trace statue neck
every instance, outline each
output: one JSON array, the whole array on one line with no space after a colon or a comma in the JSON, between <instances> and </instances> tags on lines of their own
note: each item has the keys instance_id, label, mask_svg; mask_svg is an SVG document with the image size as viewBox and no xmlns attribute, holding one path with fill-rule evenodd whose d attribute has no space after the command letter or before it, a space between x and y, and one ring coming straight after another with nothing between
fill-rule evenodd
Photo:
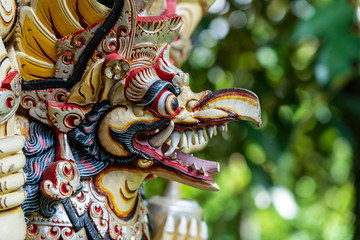
<instances>
[{"instance_id":1,"label":"statue neck","mask_svg":"<svg viewBox=\"0 0 360 240\"><path fill-rule=\"evenodd\" d=\"M99 192L107 196L109 204L112 209L118 216L123 218L128 217L134 212L137 205L139 195L138 190L141 184L145 178L149 173L142 173L134 169L127 168L121 167L110 166L104 170L94 178L94 182L96 187Z\"/></svg>"}]
</instances>

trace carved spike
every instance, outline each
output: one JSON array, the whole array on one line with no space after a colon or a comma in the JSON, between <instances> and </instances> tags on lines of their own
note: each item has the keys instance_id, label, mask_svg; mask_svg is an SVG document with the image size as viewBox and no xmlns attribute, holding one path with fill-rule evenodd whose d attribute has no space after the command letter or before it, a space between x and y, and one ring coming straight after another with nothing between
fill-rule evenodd
<instances>
[{"instance_id":1,"label":"carved spike","mask_svg":"<svg viewBox=\"0 0 360 240\"><path fill-rule=\"evenodd\" d=\"M190 167L192 170L196 170L197 168L195 163L192 163Z\"/></svg>"},{"instance_id":2,"label":"carved spike","mask_svg":"<svg viewBox=\"0 0 360 240\"><path fill-rule=\"evenodd\" d=\"M219 124L218 129L221 133L224 132L225 128L225 126L224 125L220 125Z\"/></svg>"},{"instance_id":3,"label":"carved spike","mask_svg":"<svg viewBox=\"0 0 360 240\"><path fill-rule=\"evenodd\" d=\"M198 138L198 143L200 144L202 140L203 136L203 129L198 129L198 130L196 134Z\"/></svg>"},{"instance_id":4,"label":"carved spike","mask_svg":"<svg viewBox=\"0 0 360 240\"><path fill-rule=\"evenodd\" d=\"M205 170L203 166L202 166L199 171L200 174L205 174L206 171Z\"/></svg>"},{"instance_id":5,"label":"carved spike","mask_svg":"<svg viewBox=\"0 0 360 240\"><path fill-rule=\"evenodd\" d=\"M206 142L209 141L209 137L205 128L203 131L203 137Z\"/></svg>"},{"instance_id":6,"label":"carved spike","mask_svg":"<svg viewBox=\"0 0 360 240\"><path fill-rule=\"evenodd\" d=\"M181 147L184 145L184 133L180 132L180 140L178 146Z\"/></svg>"},{"instance_id":7,"label":"carved spike","mask_svg":"<svg viewBox=\"0 0 360 240\"><path fill-rule=\"evenodd\" d=\"M207 129L209 133L209 138L211 139L213 137L214 131L214 126L208 126Z\"/></svg>"},{"instance_id":8,"label":"carved spike","mask_svg":"<svg viewBox=\"0 0 360 240\"><path fill-rule=\"evenodd\" d=\"M189 149L190 145L190 144L192 140L192 130L185 130L185 133L187 141L187 146Z\"/></svg>"},{"instance_id":9,"label":"carved spike","mask_svg":"<svg viewBox=\"0 0 360 240\"><path fill-rule=\"evenodd\" d=\"M217 126L213 127L213 136L216 136L217 134L217 127L215 127Z\"/></svg>"},{"instance_id":10,"label":"carved spike","mask_svg":"<svg viewBox=\"0 0 360 240\"><path fill-rule=\"evenodd\" d=\"M168 157L172 160L176 160L177 158L177 152L174 152Z\"/></svg>"},{"instance_id":11,"label":"carved spike","mask_svg":"<svg viewBox=\"0 0 360 240\"><path fill-rule=\"evenodd\" d=\"M192 144L195 145L196 145L196 136L194 135L196 135L194 131L192 131Z\"/></svg>"}]
</instances>

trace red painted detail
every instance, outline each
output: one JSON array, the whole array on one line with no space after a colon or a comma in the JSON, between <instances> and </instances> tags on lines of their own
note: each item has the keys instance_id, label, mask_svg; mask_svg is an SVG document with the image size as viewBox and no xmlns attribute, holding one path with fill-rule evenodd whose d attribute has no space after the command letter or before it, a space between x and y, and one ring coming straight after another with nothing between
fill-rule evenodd
<instances>
[{"instance_id":1,"label":"red painted detail","mask_svg":"<svg viewBox=\"0 0 360 240\"><path fill-rule=\"evenodd\" d=\"M55 237L59 232L59 228L55 227L51 227L50 231L49 232L50 237Z\"/></svg>"},{"instance_id":2,"label":"red painted detail","mask_svg":"<svg viewBox=\"0 0 360 240\"><path fill-rule=\"evenodd\" d=\"M122 233L122 229L118 226L120 225L115 225L115 228L114 229L117 235L121 235L119 236L124 235Z\"/></svg>"},{"instance_id":3,"label":"red painted detail","mask_svg":"<svg viewBox=\"0 0 360 240\"><path fill-rule=\"evenodd\" d=\"M137 68L133 70L131 70L128 74L128 75L125 80L125 82L126 88L132 80L140 73L146 70L146 69L150 69L149 68L141 67L142 68Z\"/></svg>"},{"instance_id":4,"label":"red painted detail","mask_svg":"<svg viewBox=\"0 0 360 240\"><path fill-rule=\"evenodd\" d=\"M100 213L102 211L101 207L97 206L94 207L95 212Z\"/></svg>"},{"instance_id":5,"label":"red painted detail","mask_svg":"<svg viewBox=\"0 0 360 240\"><path fill-rule=\"evenodd\" d=\"M153 174L150 174L146 176L145 180L148 180L156 178L157 176Z\"/></svg>"},{"instance_id":6,"label":"red painted detail","mask_svg":"<svg viewBox=\"0 0 360 240\"><path fill-rule=\"evenodd\" d=\"M69 52L65 52L65 53L59 55L59 57L62 57L64 63L68 65L72 63L73 59L73 54Z\"/></svg>"},{"instance_id":7,"label":"red painted detail","mask_svg":"<svg viewBox=\"0 0 360 240\"><path fill-rule=\"evenodd\" d=\"M66 228L70 230L71 231L62 231L62 232L65 236L66 237L70 238L74 233L74 232L73 228Z\"/></svg>"},{"instance_id":8,"label":"red painted detail","mask_svg":"<svg viewBox=\"0 0 360 240\"><path fill-rule=\"evenodd\" d=\"M6 100L6 104L7 108L12 108L13 107L15 102L14 98L10 97L9 96Z\"/></svg>"},{"instance_id":9,"label":"red painted detail","mask_svg":"<svg viewBox=\"0 0 360 240\"><path fill-rule=\"evenodd\" d=\"M166 4L167 8L165 10L162 14L162 16L166 15L175 14L176 8L176 0L166 0Z\"/></svg>"},{"instance_id":10,"label":"red painted detail","mask_svg":"<svg viewBox=\"0 0 360 240\"><path fill-rule=\"evenodd\" d=\"M172 19L180 18L180 16L176 14L171 14L171 15L153 16L138 16L137 19L137 24L144 25L146 23L160 22L169 21Z\"/></svg>"},{"instance_id":11,"label":"red painted detail","mask_svg":"<svg viewBox=\"0 0 360 240\"><path fill-rule=\"evenodd\" d=\"M154 101L148 108L149 110L153 112L157 115L161 117L168 118L168 119L172 119L180 112L180 108L179 108L172 114L167 116L160 114L158 110L159 104L166 104L166 102L164 103L159 103L159 100L161 96L167 92L169 92L169 90L165 89L159 93Z\"/></svg>"},{"instance_id":12,"label":"red painted detail","mask_svg":"<svg viewBox=\"0 0 360 240\"><path fill-rule=\"evenodd\" d=\"M133 143L133 145L135 149L140 150L150 157L155 159L165 165L175 169L190 177L199 179L199 178L203 181L213 181L212 177L209 175L202 175L198 174L195 170L190 170L186 167L177 162L173 161L172 161L167 157L163 156L162 150L159 148L156 149L151 147L148 143L143 141L139 141L134 138Z\"/></svg>"},{"instance_id":13,"label":"red painted detail","mask_svg":"<svg viewBox=\"0 0 360 240\"><path fill-rule=\"evenodd\" d=\"M43 138L40 136L36 134L37 139L39 140L41 145L42 145L42 148L46 148L47 147L45 142Z\"/></svg>"},{"instance_id":14,"label":"red painted detail","mask_svg":"<svg viewBox=\"0 0 360 240\"><path fill-rule=\"evenodd\" d=\"M77 200L82 201L85 199L85 196L83 192L81 191L79 195L75 198L77 198Z\"/></svg>"},{"instance_id":15,"label":"red painted detail","mask_svg":"<svg viewBox=\"0 0 360 240\"><path fill-rule=\"evenodd\" d=\"M114 60L119 60L128 61L125 58L121 57L118 53L114 52L111 53L107 55L106 55L105 59L105 63L106 65L109 61Z\"/></svg>"},{"instance_id":16,"label":"red painted detail","mask_svg":"<svg viewBox=\"0 0 360 240\"><path fill-rule=\"evenodd\" d=\"M58 160L58 161L50 163L48 167L44 170L43 174L43 178L40 184L40 190L43 195L49 198L54 199L64 199L66 194L70 193L68 192L70 191L74 191L73 186L68 183L74 178L68 179L64 179L59 175L58 170L63 171L64 174L73 176L75 170L71 167L65 167L62 169L58 169L58 165L63 162L68 160ZM49 181L52 183L52 188L59 190L60 194L61 195L57 194L54 195L48 194L45 190L46 187L50 187L45 185L45 183ZM62 183L58 184L58 177L61 182Z\"/></svg>"},{"instance_id":17,"label":"red painted detail","mask_svg":"<svg viewBox=\"0 0 360 240\"><path fill-rule=\"evenodd\" d=\"M38 229L37 225L33 224L31 224L31 227L28 227L27 230L30 235L37 235Z\"/></svg>"},{"instance_id":18,"label":"red painted detail","mask_svg":"<svg viewBox=\"0 0 360 240\"><path fill-rule=\"evenodd\" d=\"M68 194L69 190L70 192L71 186L68 186L70 185L66 183L62 183L60 186L61 191L60 192L64 194Z\"/></svg>"},{"instance_id":19,"label":"red painted detail","mask_svg":"<svg viewBox=\"0 0 360 240\"><path fill-rule=\"evenodd\" d=\"M172 82L173 77L177 74L173 73L172 73L164 71L160 68L160 60L163 60L165 63L166 61L164 58L164 52L166 48L165 46L163 50L159 55L159 56L156 61L154 67L156 72L160 78L161 79L165 81Z\"/></svg>"},{"instance_id":20,"label":"red painted detail","mask_svg":"<svg viewBox=\"0 0 360 240\"><path fill-rule=\"evenodd\" d=\"M32 146L28 146L28 149L33 153L37 152L36 151Z\"/></svg>"},{"instance_id":21,"label":"red painted detail","mask_svg":"<svg viewBox=\"0 0 360 240\"><path fill-rule=\"evenodd\" d=\"M88 170L91 172L95 172L97 169L89 162L83 159L80 159L80 163Z\"/></svg>"},{"instance_id":22,"label":"red painted detail","mask_svg":"<svg viewBox=\"0 0 360 240\"><path fill-rule=\"evenodd\" d=\"M71 167L69 167L65 166L64 169L64 173L68 176L72 175L73 171Z\"/></svg>"},{"instance_id":23,"label":"red painted detail","mask_svg":"<svg viewBox=\"0 0 360 240\"><path fill-rule=\"evenodd\" d=\"M5 78L1 83L1 87L4 88L9 89L7 90L12 90L11 84L12 84L14 79L16 78L19 73L16 71L12 71L8 73ZM19 82L19 77L18 80Z\"/></svg>"},{"instance_id":24,"label":"red painted detail","mask_svg":"<svg viewBox=\"0 0 360 240\"><path fill-rule=\"evenodd\" d=\"M34 164L34 171L37 176L41 176L41 171L40 167L38 163L34 162L33 166Z\"/></svg>"},{"instance_id":25,"label":"red painted detail","mask_svg":"<svg viewBox=\"0 0 360 240\"><path fill-rule=\"evenodd\" d=\"M85 127L83 128L86 133L90 133L92 131L93 127Z\"/></svg>"},{"instance_id":26,"label":"red painted detail","mask_svg":"<svg viewBox=\"0 0 360 240\"><path fill-rule=\"evenodd\" d=\"M46 158L43 160L47 163L49 163L51 161L50 158Z\"/></svg>"}]
</instances>

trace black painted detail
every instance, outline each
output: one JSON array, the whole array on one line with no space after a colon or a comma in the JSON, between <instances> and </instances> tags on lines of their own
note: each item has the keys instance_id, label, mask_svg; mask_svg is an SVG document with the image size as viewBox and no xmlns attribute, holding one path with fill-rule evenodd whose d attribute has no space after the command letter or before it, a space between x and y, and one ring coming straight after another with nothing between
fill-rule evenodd
<instances>
[{"instance_id":1,"label":"black painted detail","mask_svg":"<svg viewBox=\"0 0 360 240\"><path fill-rule=\"evenodd\" d=\"M88 178L97 174L107 167L108 166L108 162L102 161L98 161L92 156L88 154L83 152L83 149L71 148L72 149L72 153L74 157L79 171L82 179L84 179Z\"/></svg>"},{"instance_id":2,"label":"black painted detail","mask_svg":"<svg viewBox=\"0 0 360 240\"><path fill-rule=\"evenodd\" d=\"M55 133L51 127L35 120L30 121L29 130L30 139L27 139L23 150L26 157L26 163L24 167L24 172L26 176L26 182L23 187L27 195L26 199L21 206L26 216L36 212L42 213L44 216L49 217L55 213L54 207L59 201L47 198L40 193L40 185L43 172L49 164L55 160L55 150L56 146ZM80 173L81 179L85 179L95 175L104 169L109 163L105 161L99 161L93 156L84 152L83 148L79 148L79 146L71 146L72 152ZM99 119L96 113L93 120ZM81 191L81 185L77 191ZM27 224L29 220L26 218Z\"/></svg>"},{"instance_id":3,"label":"black painted detail","mask_svg":"<svg viewBox=\"0 0 360 240\"><path fill-rule=\"evenodd\" d=\"M26 182L23 187L27 195L26 199L22 205L21 205L25 215L28 215L35 212L40 212L42 207L42 202L40 198L42 194L40 192L40 182L42 177L42 173L49 164L54 161L55 157L55 136L54 132L52 128L46 125L36 121L31 121L29 127L29 131L30 139L27 139L23 150L26 157L26 163L24 167L24 172L26 176ZM45 202L50 206L51 205L49 202ZM49 212L45 210L44 212Z\"/></svg>"},{"instance_id":4,"label":"black painted detail","mask_svg":"<svg viewBox=\"0 0 360 240\"><path fill-rule=\"evenodd\" d=\"M91 158L97 161L102 161L107 163L99 167L105 168L108 163L130 164L137 156L131 156L127 158L122 158L112 155L105 150L100 144L97 137L97 131L100 120L112 107L108 100L95 104L90 112L86 114L85 118L77 128L72 130L68 132L68 136L70 140L72 148L74 152L74 156L78 160L83 159L87 159ZM80 160L79 164L80 166L82 162Z\"/></svg>"},{"instance_id":5,"label":"black painted detail","mask_svg":"<svg viewBox=\"0 0 360 240\"><path fill-rule=\"evenodd\" d=\"M50 217L56 214L56 204L57 206L60 202L60 200L56 200L48 198L41 194L40 195L40 212L43 216L48 217Z\"/></svg>"},{"instance_id":6,"label":"black painted detail","mask_svg":"<svg viewBox=\"0 0 360 240\"><path fill-rule=\"evenodd\" d=\"M72 75L67 79L56 78L40 79L29 81L22 81L22 90L40 90L56 88L63 88L69 90L79 81L80 81L83 74L86 69L87 64L91 57L94 51L100 43L103 38L109 33L112 28L116 23L122 11L124 3L124 0L115 0L113 6L112 10L106 18L103 24L97 30L93 37L90 41L86 46L84 50L80 56L74 68ZM101 1L104 2L109 2L107 1Z\"/></svg>"},{"instance_id":7,"label":"black painted detail","mask_svg":"<svg viewBox=\"0 0 360 240\"><path fill-rule=\"evenodd\" d=\"M180 89L176 88L173 84L167 81L161 80L157 80L152 84L146 93L144 97L141 101L136 103L139 106L148 106L153 103L162 90L166 89L170 91L176 96L178 96L180 93Z\"/></svg>"},{"instance_id":8,"label":"black painted detail","mask_svg":"<svg viewBox=\"0 0 360 240\"><path fill-rule=\"evenodd\" d=\"M174 112L177 111L178 107L179 107L179 103L177 98L173 98L171 103L171 107Z\"/></svg>"},{"instance_id":9,"label":"black painted detail","mask_svg":"<svg viewBox=\"0 0 360 240\"><path fill-rule=\"evenodd\" d=\"M97 0L98 2L109 8L111 8L113 5L114 0Z\"/></svg>"},{"instance_id":10,"label":"black painted detail","mask_svg":"<svg viewBox=\"0 0 360 240\"><path fill-rule=\"evenodd\" d=\"M113 139L117 142L125 146L129 152L142 157L146 159L150 158L145 154L136 150L133 146L133 142L132 144L133 139L137 133L142 132L150 131L154 130L158 128L164 124L169 122L171 120L165 118L153 123L148 123L144 122L134 123L130 128L125 131L119 131L115 129L111 128L110 129L110 134Z\"/></svg>"},{"instance_id":11,"label":"black painted detail","mask_svg":"<svg viewBox=\"0 0 360 240\"><path fill-rule=\"evenodd\" d=\"M66 199L62 201L62 203L75 231L77 232L83 228L85 228L87 236L88 239L97 240L111 240L110 236L108 232L106 233L104 238L101 237L98 232L95 226L95 225L91 219L89 212L87 210L83 215L79 216L78 216L75 210L68 199Z\"/></svg>"}]
</instances>

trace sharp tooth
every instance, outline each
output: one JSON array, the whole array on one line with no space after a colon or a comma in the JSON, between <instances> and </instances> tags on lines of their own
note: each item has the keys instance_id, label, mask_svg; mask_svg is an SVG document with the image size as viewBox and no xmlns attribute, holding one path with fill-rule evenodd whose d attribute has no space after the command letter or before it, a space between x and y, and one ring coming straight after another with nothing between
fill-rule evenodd
<instances>
[{"instance_id":1,"label":"sharp tooth","mask_svg":"<svg viewBox=\"0 0 360 240\"><path fill-rule=\"evenodd\" d=\"M185 130L185 134L187 139L187 146L189 149L190 145L190 144L192 140L192 131L190 130Z\"/></svg>"},{"instance_id":2,"label":"sharp tooth","mask_svg":"<svg viewBox=\"0 0 360 240\"><path fill-rule=\"evenodd\" d=\"M194 163L192 163L190 167L191 169L196 170L197 168L196 169L196 164Z\"/></svg>"},{"instance_id":3,"label":"sharp tooth","mask_svg":"<svg viewBox=\"0 0 360 240\"><path fill-rule=\"evenodd\" d=\"M203 130L202 129L198 129L197 133L195 134L197 134L199 145L201 143L203 136Z\"/></svg>"},{"instance_id":4,"label":"sharp tooth","mask_svg":"<svg viewBox=\"0 0 360 240\"><path fill-rule=\"evenodd\" d=\"M218 129L220 132L224 132L225 128L225 126L224 125L220 125L219 124Z\"/></svg>"},{"instance_id":5,"label":"sharp tooth","mask_svg":"<svg viewBox=\"0 0 360 240\"><path fill-rule=\"evenodd\" d=\"M213 136L216 136L217 134L217 129L216 125L213 129Z\"/></svg>"},{"instance_id":6,"label":"sharp tooth","mask_svg":"<svg viewBox=\"0 0 360 240\"><path fill-rule=\"evenodd\" d=\"M208 126L207 129L208 130L210 139L213 137L214 131L214 127L212 126Z\"/></svg>"},{"instance_id":7,"label":"sharp tooth","mask_svg":"<svg viewBox=\"0 0 360 240\"><path fill-rule=\"evenodd\" d=\"M177 152L174 152L168 157L172 160L176 160L177 158Z\"/></svg>"},{"instance_id":8,"label":"sharp tooth","mask_svg":"<svg viewBox=\"0 0 360 240\"><path fill-rule=\"evenodd\" d=\"M168 138L171 134L174 128L174 122L172 121L170 121L169 125L162 131L160 132L148 141L151 146L154 147L158 148L158 147L162 146L162 145Z\"/></svg>"},{"instance_id":9,"label":"sharp tooth","mask_svg":"<svg viewBox=\"0 0 360 240\"><path fill-rule=\"evenodd\" d=\"M204 174L205 174L205 170L203 166L202 166L199 171L199 173Z\"/></svg>"},{"instance_id":10,"label":"sharp tooth","mask_svg":"<svg viewBox=\"0 0 360 240\"><path fill-rule=\"evenodd\" d=\"M207 133L206 129L203 130L203 135L204 139L206 142L209 141L209 137Z\"/></svg>"},{"instance_id":11,"label":"sharp tooth","mask_svg":"<svg viewBox=\"0 0 360 240\"><path fill-rule=\"evenodd\" d=\"M228 130L228 126L229 125L225 124L225 132L229 131Z\"/></svg>"},{"instance_id":12,"label":"sharp tooth","mask_svg":"<svg viewBox=\"0 0 360 240\"><path fill-rule=\"evenodd\" d=\"M178 145L180 140L180 132L178 131L173 131L173 133L171 135L171 142L170 147L166 153L163 155L167 157L171 155L174 151Z\"/></svg>"},{"instance_id":13,"label":"sharp tooth","mask_svg":"<svg viewBox=\"0 0 360 240\"><path fill-rule=\"evenodd\" d=\"M196 145L196 138L195 133L196 132L192 131L192 144L195 145Z\"/></svg>"},{"instance_id":14,"label":"sharp tooth","mask_svg":"<svg viewBox=\"0 0 360 240\"><path fill-rule=\"evenodd\" d=\"M180 140L178 146L181 147L184 145L184 133L180 133Z\"/></svg>"}]
</instances>

